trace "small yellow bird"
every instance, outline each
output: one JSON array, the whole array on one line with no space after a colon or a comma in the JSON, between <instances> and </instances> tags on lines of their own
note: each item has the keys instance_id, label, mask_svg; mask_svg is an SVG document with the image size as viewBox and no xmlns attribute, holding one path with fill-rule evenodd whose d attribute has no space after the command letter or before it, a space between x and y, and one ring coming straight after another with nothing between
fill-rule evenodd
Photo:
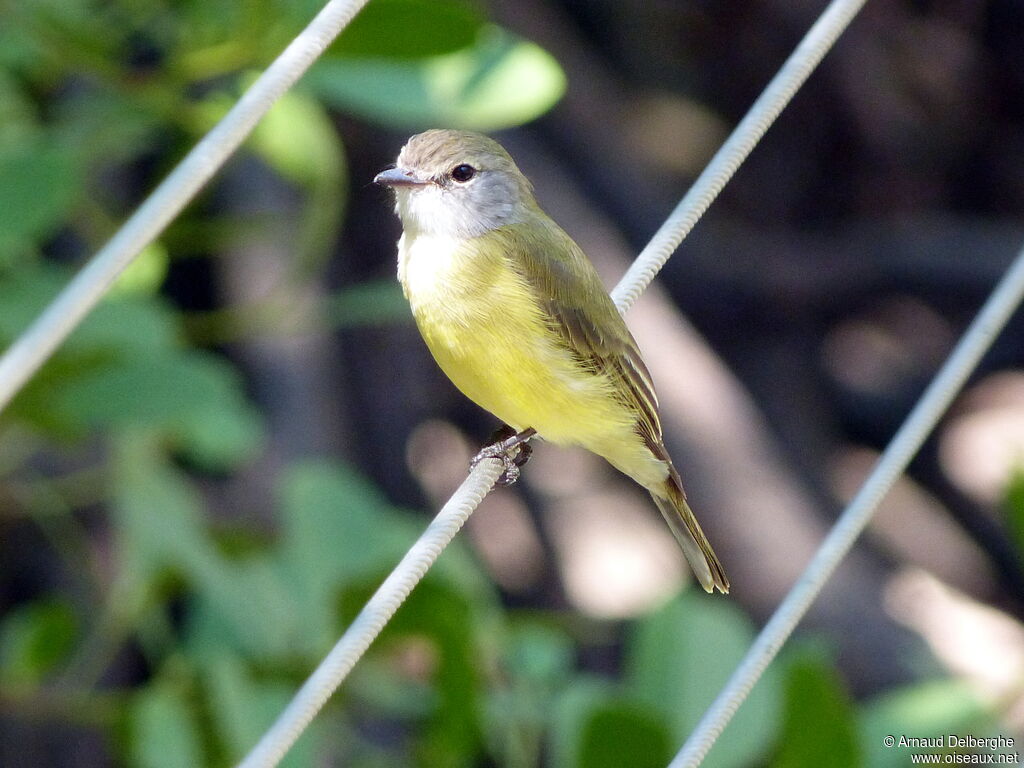
<instances>
[{"instance_id":1,"label":"small yellow bird","mask_svg":"<svg viewBox=\"0 0 1024 768\"><path fill-rule=\"evenodd\" d=\"M534 434L555 444L581 446L601 456L649 491L705 590L728 592L730 582L686 501L680 478L664 446L654 387L636 343L583 250L536 204L531 184L500 144L476 132L432 130L413 136L400 152L396 167L376 175L375 182L393 188L404 232L398 243L398 275L420 331L432 355L451 381L470 399L520 433L480 453L504 459L510 482L518 474L508 452Z\"/></svg>"}]
</instances>

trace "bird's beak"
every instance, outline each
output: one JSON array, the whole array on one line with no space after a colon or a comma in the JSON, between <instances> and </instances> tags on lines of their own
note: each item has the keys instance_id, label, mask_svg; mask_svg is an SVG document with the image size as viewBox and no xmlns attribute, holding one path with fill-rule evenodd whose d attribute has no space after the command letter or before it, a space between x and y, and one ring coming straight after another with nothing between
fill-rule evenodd
<instances>
[{"instance_id":1,"label":"bird's beak","mask_svg":"<svg viewBox=\"0 0 1024 768\"><path fill-rule=\"evenodd\" d=\"M394 187L405 186L418 186L427 184L430 180L418 178L410 171L400 168L391 168L383 171L377 174L374 179L374 183L386 186Z\"/></svg>"}]
</instances>

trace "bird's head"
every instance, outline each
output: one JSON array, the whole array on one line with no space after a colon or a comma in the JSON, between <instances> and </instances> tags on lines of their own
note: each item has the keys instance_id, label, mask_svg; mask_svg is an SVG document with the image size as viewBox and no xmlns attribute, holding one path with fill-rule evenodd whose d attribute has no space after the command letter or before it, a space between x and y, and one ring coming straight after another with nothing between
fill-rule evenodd
<instances>
[{"instance_id":1,"label":"bird's head","mask_svg":"<svg viewBox=\"0 0 1024 768\"><path fill-rule=\"evenodd\" d=\"M521 220L534 205L531 185L502 146L490 138L474 132L436 129L412 136L401 151L395 167L379 173L373 181L393 188L396 194L396 210L407 232L467 238L480 236L492 230Z\"/></svg>"}]
</instances>

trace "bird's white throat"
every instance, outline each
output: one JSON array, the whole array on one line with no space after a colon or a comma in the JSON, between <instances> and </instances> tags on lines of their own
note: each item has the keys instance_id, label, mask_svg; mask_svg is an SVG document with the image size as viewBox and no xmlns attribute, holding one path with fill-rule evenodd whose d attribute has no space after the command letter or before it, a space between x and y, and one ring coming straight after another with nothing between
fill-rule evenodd
<instances>
[{"instance_id":1,"label":"bird's white throat","mask_svg":"<svg viewBox=\"0 0 1024 768\"><path fill-rule=\"evenodd\" d=\"M519 202L519 197L498 179L489 179L484 177L470 187L447 188L436 184L396 188L396 211L402 222L405 232L412 235L422 234L460 238L471 238L520 220L523 207Z\"/></svg>"}]
</instances>

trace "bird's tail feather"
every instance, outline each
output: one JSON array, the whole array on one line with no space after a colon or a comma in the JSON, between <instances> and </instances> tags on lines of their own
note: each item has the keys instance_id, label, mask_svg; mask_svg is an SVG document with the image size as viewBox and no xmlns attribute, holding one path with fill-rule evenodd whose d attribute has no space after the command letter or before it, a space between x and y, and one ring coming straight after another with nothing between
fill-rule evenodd
<instances>
[{"instance_id":1,"label":"bird's tail feather","mask_svg":"<svg viewBox=\"0 0 1024 768\"><path fill-rule=\"evenodd\" d=\"M723 593L729 593L729 582L723 568L690 508L680 485L670 476L664 487L664 496L652 491L651 495L680 546L690 566L704 589L710 593L716 588Z\"/></svg>"}]
</instances>

